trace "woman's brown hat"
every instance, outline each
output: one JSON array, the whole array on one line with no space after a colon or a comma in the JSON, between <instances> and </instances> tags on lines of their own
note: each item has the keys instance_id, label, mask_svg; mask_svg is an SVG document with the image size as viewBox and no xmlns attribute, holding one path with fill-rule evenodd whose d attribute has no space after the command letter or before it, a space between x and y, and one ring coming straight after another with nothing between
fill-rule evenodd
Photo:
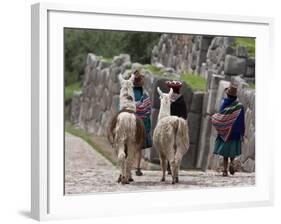
<instances>
[{"instance_id":1,"label":"woman's brown hat","mask_svg":"<svg viewBox=\"0 0 281 224\"><path fill-rule=\"evenodd\" d=\"M237 87L232 84L229 84L231 85L227 88L225 88L226 94L230 95L231 96L237 96Z\"/></svg>"},{"instance_id":2,"label":"woman's brown hat","mask_svg":"<svg viewBox=\"0 0 281 224\"><path fill-rule=\"evenodd\" d=\"M135 78L134 79L134 83L133 83L135 87L142 87L144 84L144 76L137 70L135 70L133 74L134 74Z\"/></svg>"}]
</instances>

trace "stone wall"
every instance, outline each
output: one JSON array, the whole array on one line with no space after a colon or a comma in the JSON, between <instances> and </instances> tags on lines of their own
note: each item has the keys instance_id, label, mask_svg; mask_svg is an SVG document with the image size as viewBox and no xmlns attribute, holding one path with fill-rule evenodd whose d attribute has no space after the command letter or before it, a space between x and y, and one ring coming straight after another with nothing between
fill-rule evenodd
<instances>
[{"instance_id":1,"label":"stone wall","mask_svg":"<svg viewBox=\"0 0 281 224\"><path fill-rule=\"evenodd\" d=\"M105 136L108 123L112 115L118 111L120 86L118 79L118 74L122 73L128 76L131 70L139 69L145 77L144 87L148 92L152 101L152 110L151 119L152 125L151 136L156 124L160 106L160 102L156 87L159 86L165 92L170 91L164 82L171 79L178 79L179 77L173 69L163 68L163 76L153 74L142 65L138 63L131 63L129 55L123 55L115 56L111 64L102 58L98 57L93 54L88 54L83 87L81 92L74 92L71 105L71 122L83 130L101 136ZM190 86L185 83L181 89L181 93L184 97L189 118L188 123L190 131L190 137L191 147L189 151L184 157L181 165L186 168L195 168L196 163L197 151L200 134L200 128L202 108L202 104L204 92L193 92ZM153 148L145 151L145 157L150 161L158 163L159 159L157 151Z\"/></svg>"},{"instance_id":2,"label":"stone wall","mask_svg":"<svg viewBox=\"0 0 281 224\"><path fill-rule=\"evenodd\" d=\"M159 43L155 45L152 51L151 63L157 66L173 67L178 72L184 72L198 74L206 79L210 79L212 74L216 74L225 75L225 79L231 80L231 76L240 75L248 82L254 82L255 72L255 59L249 56L247 50L244 46L234 46L234 37L221 37L194 35L163 34L160 39Z\"/></svg>"},{"instance_id":3,"label":"stone wall","mask_svg":"<svg viewBox=\"0 0 281 224\"><path fill-rule=\"evenodd\" d=\"M112 64L103 59L92 54L88 54L83 85L82 92L74 94L71 105L71 122L75 124L80 128L90 133L94 133L100 136L106 134L106 128L112 115L118 111L120 86L118 80L118 74L122 73L131 66L130 57L127 55L121 55L114 58Z\"/></svg>"},{"instance_id":4,"label":"stone wall","mask_svg":"<svg viewBox=\"0 0 281 224\"><path fill-rule=\"evenodd\" d=\"M114 57L112 63L92 54L88 55L82 92L75 92L72 99L70 120L74 124L85 131L101 136L106 135L106 129L111 116L118 111L120 85L118 81L118 74L122 73L126 75L130 74L131 70L139 69L145 77L144 87L148 92L152 100L152 112L151 116L152 126L151 136L156 125L160 104L159 97L155 87L159 86L165 93L169 91L164 82L169 79L179 79L182 72L195 73L203 77L207 80L206 92L193 92L188 84L184 83L181 92L185 99L188 116L187 122L190 132L190 150L184 157L182 161L182 167L186 168L211 169L221 170L222 162L220 157L213 155L214 144L217 132L212 128L210 115L218 111L224 95L224 89L229 86L230 81L239 85L239 99L245 107L245 118L246 124L245 139L242 146L242 154L238 159L237 165L242 171L253 172L255 168L255 91L249 88L247 83L254 82L255 74L255 58L249 58L246 48L240 46L233 48L233 38L227 37L222 37L164 34L157 45L152 50L152 63L162 71L161 76L152 74L146 65L131 62L129 55L123 54ZM156 150L152 148L145 151L144 155L148 160L158 163L159 159Z\"/></svg>"},{"instance_id":5,"label":"stone wall","mask_svg":"<svg viewBox=\"0 0 281 224\"><path fill-rule=\"evenodd\" d=\"M204 77L207 81L206 91L200 97L200 102L202 101L201 121L199 123L199 115L194 116L193 112L191 111L189 118L200 127L200 134L199 139L196 144L196 158L195 167L203 170L210 169L220 169L222 165L221 157L217 156L213 156L214 143L216 138L216 132L211 124L211 115L219 110L220 105L224 96L224 89L229 86L230 82L235 83L239 86L239 99L245 107L245 120L246 124L245 139L242 145L242 154L237 161L237 167L244 171L253 172L255 169L255 90L248 88L248 83L255 83L255 58L249 57L246 47L240 46L235 46L233 37L222 37L190 35L165 34L161 36L159 43L153 49L151 63L158 67L165 66L174 68L179 73L191 73Z\"/></svg>"},{"instance_id":6,"label":"stone wall","mask_svg":"<svg viewBox=\"0 0 281 224\"><path fill-rule=\"evenodd\" d=\"M230 85L230 81L224 80L224 76L217 75L213 75L211 79L211 83L207 93L205 93L205 108L203 105L203 115L201 123L201 129L202 130L200 137L196 167L204 170L209 169L221 170L223 165L223 158L217 155L213 155L214 145L215 140L217 136L215 129L211 125L211 114L212 114L218 111L224 97L224 89ZM237 158L236 163L237 168L242 171L251 172L255 172L255 90L248 88L248 84L240 76L236 76L231 78L231 82L238 86L238 97L239 101L243 104L245 111L245 132L244 141L242 144L242 154Z\"/></svg>"}]
</instances>

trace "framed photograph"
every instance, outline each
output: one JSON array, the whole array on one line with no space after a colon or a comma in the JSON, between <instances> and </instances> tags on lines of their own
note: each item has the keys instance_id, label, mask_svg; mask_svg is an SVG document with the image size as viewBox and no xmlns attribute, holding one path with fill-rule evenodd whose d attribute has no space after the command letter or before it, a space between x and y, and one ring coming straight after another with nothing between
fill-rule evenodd
<instances>
[{"instance_id":1,"label":"framed photograph","mask_svg":"<svg viewBox=\"0 0 281 224\"><path fill-rule=\"evenodd\" d=\"M273 20L269 18L177 12L99 8L84 6L39 3L32 5L32 166L31 210L32 217L38 220L63 219L149 213L180 212L188 210L269 205L273 204L273 148L269 131L271 120L268 110L267 92L270 88Z\"/></svg>"}]
</instances>

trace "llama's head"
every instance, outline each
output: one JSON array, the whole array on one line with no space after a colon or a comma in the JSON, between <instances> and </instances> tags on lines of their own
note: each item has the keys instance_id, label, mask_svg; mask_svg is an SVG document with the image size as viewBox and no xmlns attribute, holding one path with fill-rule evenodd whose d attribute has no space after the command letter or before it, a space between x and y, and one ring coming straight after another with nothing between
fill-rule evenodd
<instances>
[{"instance_id":1,"label":"llama's head","mask_svg":"<svg viewBox=\"0 0 281 224\"><path fill-rule=\"evenodd\" d=\"M173 94L173 90L171 87L169 93L163 93L159 87L157 87L157 90L159 94L160 98L160 110L161 116L166 116L170 115L171 98Z\"/></svg>"},{"instance_id":2,"label":"llama's head","mask_svg":"<svg viewBox=\"0 0 281 224\"><path fill-rule=\"evenodd\" d=\"M126 79L123 78L122 74L119 74L119 81L121 86L120 93L120 109L127 109L131 110L136 111L135 103L134 98L133 86L134 78L134 74L132 74L130 78L126 80Z\"/></svg>"}]
</instances>

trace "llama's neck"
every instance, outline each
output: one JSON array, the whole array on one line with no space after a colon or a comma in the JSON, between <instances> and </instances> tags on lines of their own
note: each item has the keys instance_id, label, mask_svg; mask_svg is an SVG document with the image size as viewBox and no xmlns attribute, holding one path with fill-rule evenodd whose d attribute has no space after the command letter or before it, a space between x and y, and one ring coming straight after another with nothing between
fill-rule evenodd
<instances>
[{"instance_id":1,"label":"llama's neck","mask_svg":"<svg viewBox=\"0 0 281 224\"><path fill-rule=\"evenodd\" d=\"M159 113L158 118L158 120L160 120L165 117L170 116L170 105L162 105L161 104Z\"/></svg>"},{"instance_id":2,"label":"llama's neck","mask_svg":"<svg viewBox=\"0 0 281 224\"><path fill-rule=\"evenodd\" d=\"M131 101L124 99L125 100L120 99L120 110L125 109L132 110L130 111L136 112L136 107L134 102L132 101Z\"/></svg>"},{"instance_id":3,"label":"llama's neck","mask_svg":"<svg viewBox=\"0 0 281 224\"><path fill-rule=\"evenodd\" d=\"M125 109L132 110L130 111L136 112L136 107L134 99L133 90L129 91L125 91L122 89L121 88L120 95L120 110Z\"/></svg>"}]
</instances>

